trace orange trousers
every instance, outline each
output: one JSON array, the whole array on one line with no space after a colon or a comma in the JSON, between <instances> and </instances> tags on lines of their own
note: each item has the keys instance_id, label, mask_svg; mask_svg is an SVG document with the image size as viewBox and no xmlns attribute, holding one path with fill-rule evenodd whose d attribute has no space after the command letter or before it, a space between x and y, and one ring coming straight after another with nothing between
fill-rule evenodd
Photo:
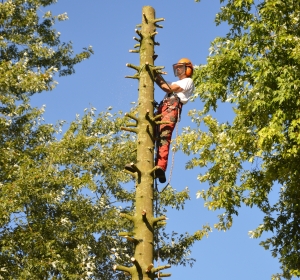
<instances>
[{"instance_id":1,"label":"orange trousers","mask_svg":"<svg viewBox=\"0 0 300 280\"><path fill-rule=\"evenodd\" d=\"M166 172L168 162L168 158L172 134L179 116L182 106L178 98L165 98L159 106L157 114L162 114L161 121L169 122L169 124L161 124L158 129L158 141L157 145L158 149L156 162L156 166L161 167Z\"/></svg>"}]
</instances>

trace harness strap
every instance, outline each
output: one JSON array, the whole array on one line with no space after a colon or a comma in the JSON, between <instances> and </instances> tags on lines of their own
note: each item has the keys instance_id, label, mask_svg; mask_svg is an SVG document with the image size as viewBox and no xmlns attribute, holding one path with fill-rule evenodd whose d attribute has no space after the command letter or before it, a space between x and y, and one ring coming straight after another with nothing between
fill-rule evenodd
<instances>
[{"instance_id":1,"label":"harness strap","mask_svg":"<svg viewBox=\"0 0 300 280\"><path fill-rule=\"evenodd\" d=\"M177 103L175 107L173 106L168 106L168 108L172 109L176 109L177 111L177 121L175 122L180 122L181 118L182 108L183 104L177 94L172 92L173 93L169 93L167 99L168 97L170 100L173 95L175 97L177 101L176 103ZM165 99L166 101L166 98L164 99L160 102L160 103L158 107L164 106L163 105Z\"/></svg>"}]
</instances>

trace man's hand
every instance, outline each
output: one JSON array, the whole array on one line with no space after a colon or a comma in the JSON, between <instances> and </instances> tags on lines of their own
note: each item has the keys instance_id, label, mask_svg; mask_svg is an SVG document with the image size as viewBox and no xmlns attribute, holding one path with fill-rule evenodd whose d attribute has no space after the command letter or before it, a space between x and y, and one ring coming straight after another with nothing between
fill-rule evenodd
<instances>
[{"instance_id":1,"label":"man's hand","mask_svg":"<svg viewBox=\"0 0 300 280\"><path fill-rule=\"evenodd\" d=\"M166 81L159 75L157 75L155 79L156 84L165 92L168 93L176 93L181 92L184 90L181 87L176 84L171 84L173 85L166 83Z\"/></svg>"}]
</instances>

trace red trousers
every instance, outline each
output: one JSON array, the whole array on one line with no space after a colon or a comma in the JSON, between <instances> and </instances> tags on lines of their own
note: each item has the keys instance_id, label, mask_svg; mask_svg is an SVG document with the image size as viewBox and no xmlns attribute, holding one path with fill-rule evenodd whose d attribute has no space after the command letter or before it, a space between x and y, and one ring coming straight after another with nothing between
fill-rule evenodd
<instances>
[{"instance_id":1,"label":"red trousers","mask_svg":"<svg viewBox=\"0 0 300 280\"><path fill-rule=\"evenodd\" d=\"M165 98L160 105L157 114L162 114L161 121L171 122L168 124L161 124L158 129L158 134L159 138L158 143L158 152L157 156L156 165L160 167L165 171L167 167L170 144L172 136L172 133L174 129L180 113L182 107L182 103L180 103L178 98Z\"/></svg>"}]
</instances>

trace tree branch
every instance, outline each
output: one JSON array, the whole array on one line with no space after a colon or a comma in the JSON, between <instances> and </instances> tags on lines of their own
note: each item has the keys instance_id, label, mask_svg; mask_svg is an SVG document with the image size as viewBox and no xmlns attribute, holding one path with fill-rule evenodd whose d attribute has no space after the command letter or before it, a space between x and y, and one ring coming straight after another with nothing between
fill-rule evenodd
<instances>
[{"instance_id":1,"label":"tree branch","mask_svg":"<svg viewBox=\"0 0 300 280\"><path fill-rule=\"evenodd\" d=\"M134 217L128 214L124 213L120 213L120 216L129 220L133 222L134 222Z\"/></svg>"},{"instance_id":2,"label":"tree branch","mask_svg":"<svg viewBox=\"0 0 300 280\"><path fill-rule=\"evenodd\" d=\"M165 21L165 19L163 18L158 18L154 20L153 23L162 22L160 21Z\"/></svg>"},{"instance_id":3,"label":"tree branch","mask_svg":"<svg viewBox=\"0 0 300 280\"><path fill-rule=\"evenodd\" d=\"M171 277L171 274L161 273L157 274L155 274L154 277L155 278L167 277Z\"/></svg>"},{"instance_id":4,"label":"tree branch","mask_svg":"<svg viewBox=\"0 0 300 280\"><path fill-rule=\"evenodd\" d=\"M158 223L156 222L167 220L167 217L165 216L161 216L159 217L153 218L152 221L154 223Z\"/></svg>"},{"instance_id":5,"label":"tree branch","mask_svg":"<svg viewBox=\"0 0 300 280\"><path fill-rule=\"evenodd\" d=\"M137 127L137 123L130 122L126 122L125 125L128 127Z\"/></svg>"},{"instance_id":6,"label":"tree branch","mask_svg":"<svg viewBox=\"0 0 300 280\"><path fill-rule=\"evenodd\" d=\"M129 113L126 113L125 116L130 118L138 122L138 118L135 116Z\"/></svg>"},{"instance_id":7,"label":"tree branch","mask_svg":"<svg viewBox=\"0 0 300 280\"><path fill-rule=\"evenodd\" d=\"M140 71L140 67L129 63L126 63L126 67L128 67L137 70L135 71Z\"/></svg>"},{"instance_id":8,"label":"tree branch","mask_svg":"<svg viewBox=\"0 0 300 280\"><path fill-rule=\"evenodd\" d=\"M121 232L117 234L119 235L117 236L123 236L124 237L129 236L133 236L136 234L133 232Z\"/></svg>"},{"instance_id":9,"label":"tree branch","mask_svg":"<svg viewBox=\"0 0 300 280\"><path fill-rule=\"evenodd\" d=\"M119 129L126 131L136 133L138 133L138 129L132 128L122 127Z\"/></svg>"},{"instance_id":10,"label":"tree branch","mask_svg":"<svg viewBox=\"0 0 300 280\"><path fill-rule=\"evenodd\" d=\"M114 265L113 268L114 271L118 270L119 271L123 271L131 274L132 273L132 269L131 268L120 265Z\"/></svg>"},{"instance_id":11,"label":"tree branch","mask_svg":"<svg viewBox=\"0 0 300 280\"><path fill-rule=\"evenodd\" d=\"M161 266L154 268L151 269L151 272L154 273L159 271L162 270L170 268L172 266L170 264L166 264L168 265Z\"/></svg>"},{"instance_id":12,"label":"tree branch","mask_svg":"<svg viewBox=\"0 0 300 280\"><path fill-rule=\"evenodd\" d=\"M140 77L140 76L137 72L135 75L131 76L125 76L125 78L139 79Z\"/></svg>"}]
</instances>

